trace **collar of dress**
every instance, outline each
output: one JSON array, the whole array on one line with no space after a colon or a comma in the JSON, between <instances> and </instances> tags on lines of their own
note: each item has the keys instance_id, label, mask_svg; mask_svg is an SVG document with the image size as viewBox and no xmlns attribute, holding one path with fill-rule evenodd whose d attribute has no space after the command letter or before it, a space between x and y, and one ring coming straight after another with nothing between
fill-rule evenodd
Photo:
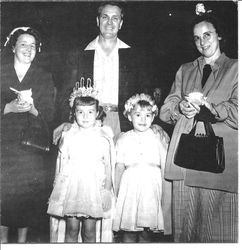
<instances>
[{"instance_id":1,"label":"collar of dress","mask_svg":"<svg viewBox=\"0 0 242 250\"><path fill-rule=\"evenodd\" d=\"M217 69L223 64L226 57L225 53L221 53L221 54L217 60L215 61L213 66L211 66L212 70L216 70ZM193 65L196 66L197 66L197 64L202 72L203 66L204 68L205 62L203 56L200 56L200 57L193 61Z\"/></svg>"}]
</instances>

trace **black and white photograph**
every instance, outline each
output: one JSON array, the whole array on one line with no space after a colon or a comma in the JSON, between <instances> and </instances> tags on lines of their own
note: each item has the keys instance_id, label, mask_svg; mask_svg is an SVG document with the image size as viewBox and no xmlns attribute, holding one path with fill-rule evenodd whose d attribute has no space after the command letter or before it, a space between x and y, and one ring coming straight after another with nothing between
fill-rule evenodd
<instances>
[{"instance_id":1,"label":"black and white photograph","mask_svg":"<svg viewBox=\"0 0 242 250\"><path fill-rule=\"evenodd\" d=\"M0 243L3 249L22 247L76 247L81 244L87 247L101 245L112 247L116 245L144 247L180 246L175 243L219 243L234 243L226 246L237 247L239 242L238 168L239 118L238 86L239 0L220 1L122 0L118 1L72 0L18 1L0 0L1 59L0 64L1 107L0 230Z\"/></svg>"}]
</instances>

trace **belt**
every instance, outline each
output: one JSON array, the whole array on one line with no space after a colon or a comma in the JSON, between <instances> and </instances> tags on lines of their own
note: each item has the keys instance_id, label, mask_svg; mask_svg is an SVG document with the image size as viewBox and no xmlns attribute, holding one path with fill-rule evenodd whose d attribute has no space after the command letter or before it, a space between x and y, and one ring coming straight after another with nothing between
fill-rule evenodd
<instances>
[{"instance_id":1,"label":"belt","mask_svg":"<svg viewBox=\"0 0 242 250\"><path fill-rule=\"evenodd\" d=\"M152 163L144 163L143 165L136 163L135 163L131 165L127 165L126 168L127 169L133 167L146 167L144 168L149 167L154 167L161 168L160 165L159 165Z\"/></svg>"},{"instance_id":2,"label":"belt","mask_svg":"<svg viewBox=\"0 0 242 250\"><path fill-rule=\"evenodd\" d=\"M116 105L104 104L102 105L104 112L118 112L118 106Z\"/></svg>"}]
</instances>

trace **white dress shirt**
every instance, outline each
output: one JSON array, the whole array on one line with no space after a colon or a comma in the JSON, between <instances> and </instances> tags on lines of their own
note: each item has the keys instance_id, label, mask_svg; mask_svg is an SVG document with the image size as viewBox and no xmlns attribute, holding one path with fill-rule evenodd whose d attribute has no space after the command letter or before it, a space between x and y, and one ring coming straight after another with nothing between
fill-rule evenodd
<instances>
[{"instance_id":1,"label":"white dress shirt","mask_svg":"<svg viewBox=\"0 0 242 250\"><path fill-rule=\"evenodd\" d=\"M101 104L105 104L118 105L119 79L119 58L118 49L123 48L131 48L119 39L117 39L117 43L115 47L111 53L107 56L102 49L98 42L99 35L98 37L89 43L85 50L95 50L94 59L94 66L93 75L95 87L98 91L98 95L97 97Z\"/></svg>"}]
</instances>

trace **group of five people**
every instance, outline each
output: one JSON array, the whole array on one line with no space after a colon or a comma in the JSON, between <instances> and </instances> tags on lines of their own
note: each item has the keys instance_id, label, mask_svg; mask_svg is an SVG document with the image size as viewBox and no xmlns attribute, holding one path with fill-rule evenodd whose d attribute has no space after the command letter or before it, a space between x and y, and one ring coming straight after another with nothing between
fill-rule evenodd
<instances>
[{"instance_id":1,"label":"group of five people","mask_svg":"<svg viewBox=\"0 0 242 250\"><path fill-rule=\"evenodd\" d=\"M192 62L181 65L176 74L174 82L169 93L161 107L157 107L154 100L143 92L149 82L142 67L138 51L117 38L123 23L123 8L118 2L108 2L100 4L96 21L100 34L70 61L71 70L70 83L63 90L62 99L58 100L62 124L54 130L53 141L58 144L58 152L54 185L51 195L47 197L45 189L50 176L47 166L48 157L27 152L19 145L19 135L28 122L37 122L41 115L50 125L54 115L54 106L57 94L50 75L38 67L35 55L42 49L39 33L30 27L20 27L13 30L8 36L6 45L10 47L14 56L13 63L1 67L1 121L1 151L2 157L1 180L1 242L8 242L9 227L18 227L18 242L26 242L28 228L39 223L40 214L46 214L46 205L48 201L48 213L58 224L63 218L65 223L64 240L68 242L97 242L97 223L101 221L99 240L105 242L113 240L112 232L123 232L122 242L151 242L153 232L162 232L173 235L175 242L237 242L238 234L238 168L237 164L238 140L238 60L228 58L223 51L222 44L224 37L219 23L211 11L199 10L191 29L195 45L201 56ZM188 133L192 128L194 117L204 110L199 107L191 106L185 97L193 92L201 92L206 98L203 104L213 121L214 132L224 139L226 165L223 173L218 174L185 169L174 164L174 156L181 133ZM157 114L162 121L175 125L170 142L165 130L151 124ZM32 89L33 103L20 104L13 89L19 91ZM203 68L205 64L210 64L211 72L202 87ZM92 86L83 85L73 86L81 79L92 81ZM52 225L50 229L53 237L53 230L60 234L59 225ZM51 241L57 241L55 236Z\"/></svg>"}]
</instances>

